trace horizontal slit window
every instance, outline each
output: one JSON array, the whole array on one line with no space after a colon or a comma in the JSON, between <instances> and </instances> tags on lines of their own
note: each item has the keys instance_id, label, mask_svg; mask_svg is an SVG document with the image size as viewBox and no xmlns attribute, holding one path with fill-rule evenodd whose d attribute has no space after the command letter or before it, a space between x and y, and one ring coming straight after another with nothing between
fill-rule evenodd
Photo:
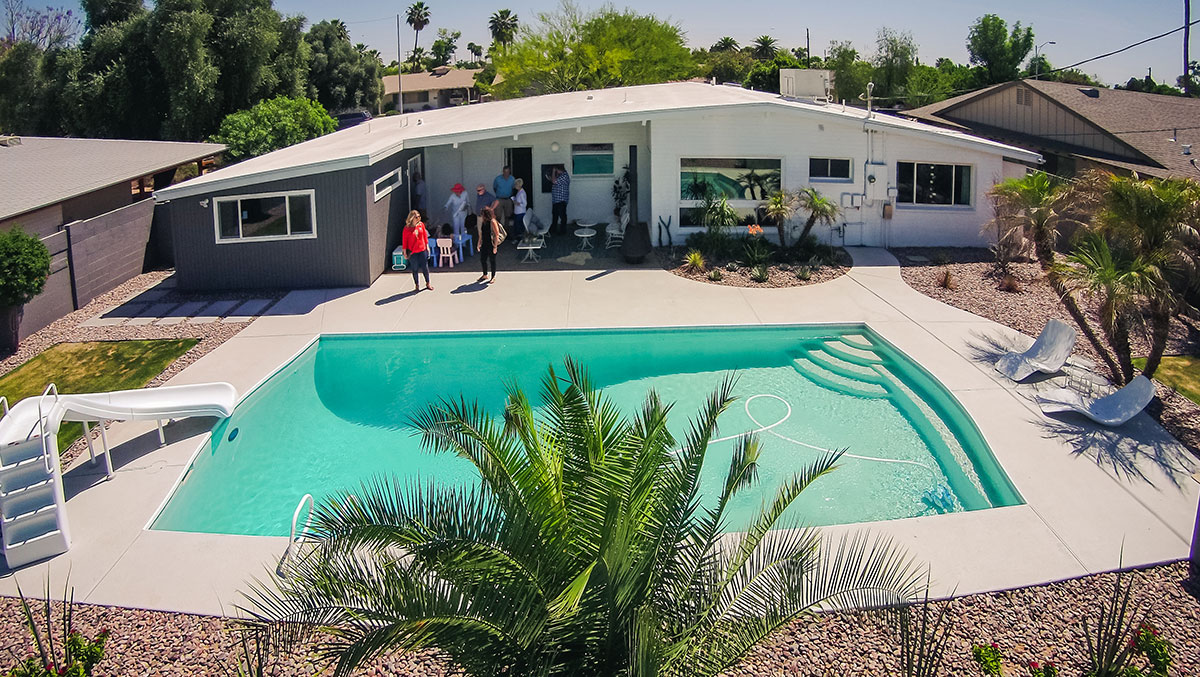
<instances>
[{"instance_id":1,"label":"horizontal slit window","mask_svg":"<svg viewBox=\"0 0 1200 677\"><path fill-rule=\"evenodd\" d=\"M397 186L401 183L401 168L397 169L379 178L374 181L374 200L378 201L391 192Z\"/></svg>"},{"instance_id":2,"label":"horizontal slit window","mask_svg":"<svg viewBox=\"0 0 1200 677\"><path fill-rule=\"evenodd\" d=\"M598 143L594 144L572 144L572 173L576 176L610 176L614 174L615 163L614 156L614 146L610 143Z\"/></svg>"}]
</instances>

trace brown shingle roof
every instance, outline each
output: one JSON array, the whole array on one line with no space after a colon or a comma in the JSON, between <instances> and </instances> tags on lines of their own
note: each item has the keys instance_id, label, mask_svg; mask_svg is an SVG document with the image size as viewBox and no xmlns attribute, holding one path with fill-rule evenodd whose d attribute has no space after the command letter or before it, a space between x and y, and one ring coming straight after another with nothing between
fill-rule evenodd
<instances>
[{"instance_id":1,"label":"brown shingle roof","mask_svg":"<svg viewBox=\"0 0 1200 677\"><path fill-rule=\"evenodd\" d=\"M1156 165L1139 165L1128 162L1101 161L1128 169L1163 176L1181 176L1200 179L1200 172L1191 161L1200 157L1200 99L1171 96L1039 80L1025 80L1021 83L1037 91L1124 142L1152 160ZM953 119L953 109L966 101L987 96L999 88L1014 85L1006 83L905 112L908 117L958 128L973 127L969 122ZM1070 138L1047 136L1045 140L1059 144L1070 144ZM1193 155L1183 155L1183 144L1193 144ZM1090 154L1086 151L1080 151L1082 157Z\"/></svg>"},{"instance_id":2,"label":"brown shingle roof","mask_svg":"<svg viewBox=\"0 0 1200 677\"><path fill-rule=\"evenodd\" d=\"M403 79L404 91L409 92L464 88L472 88L476 86L474 76L483 69L466 69L450 68L440 72L428 72L409 74L404 74ZM385 95L393 95L399 93L399 75L383 76Z\"/></svg>"}]
</instances>

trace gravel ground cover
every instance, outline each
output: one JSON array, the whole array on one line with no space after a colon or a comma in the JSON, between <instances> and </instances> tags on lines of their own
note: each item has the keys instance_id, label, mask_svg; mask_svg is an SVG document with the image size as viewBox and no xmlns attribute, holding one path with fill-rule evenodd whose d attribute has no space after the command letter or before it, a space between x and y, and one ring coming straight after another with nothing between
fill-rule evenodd
<instances>
[{"instance_id":1,"label":"gravel ground cover","mask_svg":"<svg viewBox=\"0 0 1200 677\"><path fill-rule=\"evenodd\" d=\"M1074 327L1075 323L1063 307L1051 286L1044 279L1038 263L1014 263L1011 270L1020 288L1019 292L1001 291L993 269L991 252L982 248L898 248L891 250L901 263L901 275L907 284L925 295L1017 330L1035 338L1049 319L1057 318ZM1157 382L1159 397L1146 410L1196 455L1200 457L1200 407L1169 387ZM1200 323L1182 317L1173 322L1166 354L1200 354ZM1089 342L1080 335L1075 352L1099 363L1098 357ZM1148 343L1143 333L1134 331L1131 339L1134 355L1147 353ZM1097 303L1091 299L1079 296L1081 306L1095 317ZM946 272L952 281L949 289L941 284Z\"/></svg>"},{"instance_id":2,"label":"gravel ground cover","mask_svg":"<svg viewBox=\"0 0 1200 677\"><path fill-rule=\"evenodd\" d=\"M1081 624L1084 617L1094 621L1097 605L1111 592L1115 574L1103 574L1037 587L963 597L950 602L947 618L951 631L946 657L946 675L978 675L970 653L972 644L997 642L1008 658L1009 675L1026 674L1023 668L1029 660L1052 661L1066 668L1063 677L1081 676L1086 659ZM220 618L78 604L75 613L76 628L90 636L106 628L112 635L105 660L98 667L96 675L146 676L223 675L226 667L233 669L240 655L231 621ZM833 613L800 619L749 653L741 663L726 673L729 677L756 675L898 675L897 650L893 632L879 616L869 613ZM1200 591L1186 583L1186 561L1136 571L1135 597L1150 604L1150 619L1176 647L1173 675L1200 675ZM450 674L449 666L432 652L389 656L376 660L357 674L426 677ZM32 651L17 600L0 598L0 655ZM327 667L311 656L311 643L276 660L269 675L329 675Z\"/></svg>"},{"instance_id":3,"label":"gravel ground cover","mask_svg":"<svg viewBox=\"0 0 1200 677\"><path fill-rule=\"evenodd\" d=\"M766 282L757 282L751 278L752 269L745 265L738 265L734 270L730 270L726 261L719 261L711 263L704 272L690 270L684 265L682 260L687 250L679 247L657 248L656 253L663 268L678 276L704 283L725 286L760 288L781 288L805 286L830 281L847 273L851 266L851 259L845 249L837 248L838 262L833 264L810 267L808 277L804 278L797 274L798 270L805 266L801 264L771 264L768 268L768 278ZM708 277L709 271L718 268L721 272L721 280L713 280Z\"/></svg>"}]
</instances>

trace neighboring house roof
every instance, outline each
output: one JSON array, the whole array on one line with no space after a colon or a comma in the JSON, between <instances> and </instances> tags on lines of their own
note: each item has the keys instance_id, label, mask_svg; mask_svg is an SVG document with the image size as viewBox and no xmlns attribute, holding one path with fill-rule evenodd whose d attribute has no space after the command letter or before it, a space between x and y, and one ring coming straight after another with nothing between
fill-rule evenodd
<instances>
[{"instance_id":1,"label":"neighboring house roof","mask_svg":"<svg viewBox=\"0 0 1200 677\"><path fill-rule=\"evenodd\" d=\"M475 75L483 69L469 69L450 68L446 69L437 69L433 72L426 72L403 75L404 92L431 91L447 89L470 88L476 87ZM399 76L395 75L383 76L384 95L393 95L399 93Z\"/></svg>"},{"instance_id":2,"label":"neighboring house roof","mask_svg":"<svg viewBox=\"0 0 1200 677\"><path fill-rule=\"evenodd\" d=\"M26 213L116 184L152 174L222 152L226 147L220 144L42 137L19 137L20 144L0 146L0 220Z\"/></svg>"},{"instance_id":3,"label":"neighboring house roof","mask_svg":"<svg viewBox=\"0 0 1200 677\"><path fill-rule=\"evenodd\" d=\"M1200 171L1190 162L1196 155L1184 155L1182 145L1196 142L1195 152L1200 152L1200 99L1171 96L1039 80L1025 80L997 85L903 113L906 117L1020 143L1037 141L1039 146L1064 150L1085 159L1158 176L1182 176L1200 179ZM955 110L970 102L991 96L1002 89L1020 85L1035 90L1063 108L1080 117L1145 157L1146 163L1133 162L1128 159L1107 158L1085 148L1072 148L1068 138L1056 138L1052 132L1044 136L1021 135L973 123L955 116Z\"/></svg>"},{"instance_id":4,"label":"neighboring house roof","mask_svg":"<svg viewBox=\"0 0 1200 677\"><path fill-rule=\"evenodd\" d=\"M156 192L157 199L165 200L233 188L268 180L292 178L314 173L368 166L403 149L466 142L575 127L644 121L702 110L784 110L821 118L850 120L878 130L896 130L929 137L940 142L986 150L1027 162L1040 162L1039 154L992 141L893 116L875 114L868 119L865 110L786 99L777 94L690 82L680 82L544 95L384 117L258 157Z\"/></svg>"}]
</instances>

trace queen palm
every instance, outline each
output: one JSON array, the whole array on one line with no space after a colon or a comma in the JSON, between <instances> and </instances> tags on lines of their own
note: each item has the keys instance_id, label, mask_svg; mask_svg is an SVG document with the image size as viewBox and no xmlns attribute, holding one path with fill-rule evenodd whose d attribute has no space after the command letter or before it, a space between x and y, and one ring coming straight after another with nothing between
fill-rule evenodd
<instances>
[{"instance_id":1,"label":"queen palm","mask_svg":"<svg viewBox=\"0 0 1200 677\"><path fill-rule=\"evenodd\" d=\"M796 197L786 191L780 190L774 192L768 196L762 207L766 215L777 227L780 246L786 248L786 223L796 211L797 201Z\"/></svg>"},{"instance_id":2,"label":"queen palm","mask_svg":"<svg viewBox=\"0 0 1200 677\"><path fill-rule=\"evenodd\" d=\"M728 36L724 36L714 43L710 49L711 52L732 52L737 51L740 47L739 43L733 38Z\"/></svg>"},{"instance_id":3,"label":"queen palm","mask_svg":"<svg viewBox=\"0 0 1200 677\"><path fill-rule=\"evenodd\" d=\"M808 216L799 239L804 240L808 237L813 227L819 222L825 225L833 225L840 213L840 208L836 202L825 196L815 188L810 186L799 189L796 194L797 205L799 210L807 212Z\"/></svg>"},{"instance_id":4,"label":"queen palm","mask_svg":"<svg viewBox=\"0 0 1200 677\"><path fill-rule=\"evenodd\" d=\"M518 17L508 9L501 9L491 15L488 25L494 41L501 46L507 46L511 43L516 33L518 26Z\"/></svg>"},{"instance_id":5,"label":"queen palm","mask_svg":"<svg viewBox=\"0 0 1200 677\"><path fill-rule=\"evenodd\" d=\"M1088 173L1073 187L1043 172L1033 172L1019 178L1010 178L994 186L989 192L996 215L995 219L1001 239L1016 231L1033 242L1035 254L1047 280L1055 290L1064 306L1117 382L1124 383L1123 372L1116 358L1079 305L1056 263L1056 245L1061 225L1084 225L1079 218L1094 210L1106 180L1103 175Z\"/></svg>"},{"instance_id":6,"label":"queen palm","mask_svg":"<svg viewBox=\"0 0 1200 677\"><path fill-rule=\"evenodd\" d=\"M719 495L700 497L699 475L720 414L732 404L733 379L721 383L680 441L667 430L668 407L652 391L631 420L591 385L582 370L568 359L564 380L552 369L542 383L542 407L536 410L520 389L510 387L503 421L459 397L428 405L413 421L428 449L457 454L473 463L483 481L475 488L380 481L325 501L313 514L319 546L297 562L291 576L272 587L261 586L250 596L252 621L286 646L316 627L329 638L321 648L343 676L370 658L394 651L437 648L468 675L715 675L736 661L753 644L809 608L887 605L911 598L920 576L888 542L857 535L828 545L811 529L778 529L783 514L805 487L832 470L840 454L824 455L781 485L743 534L725 534L730 500L756 485L760 444L753 434L740 437Z\"/></svg>"},{"instance_id":7,"label":"queen palm","mask_svg":"<svg viewBox=\"0 0 1200 677\"><path fill-rule=\"evenodd\" d=\"M756 60L766 61L772 59L778 51L778 41L774 38L768 35L762 35L754 40L752 48L752 55Z\"/></svg>"},{"instance_id":8,"label":"queen palm","mask_svg":"<svg viewBox=\"0 0 1200 677\"><path fill-rule=\"evenodd\" d=\"M414 48L413 52L414 70L417 63L415 55L420 31L429 25L431 16L430 8L423 1L419 0L408 8L406 15L406 23L414 29Z\"/></svg>"}]
</instances>

